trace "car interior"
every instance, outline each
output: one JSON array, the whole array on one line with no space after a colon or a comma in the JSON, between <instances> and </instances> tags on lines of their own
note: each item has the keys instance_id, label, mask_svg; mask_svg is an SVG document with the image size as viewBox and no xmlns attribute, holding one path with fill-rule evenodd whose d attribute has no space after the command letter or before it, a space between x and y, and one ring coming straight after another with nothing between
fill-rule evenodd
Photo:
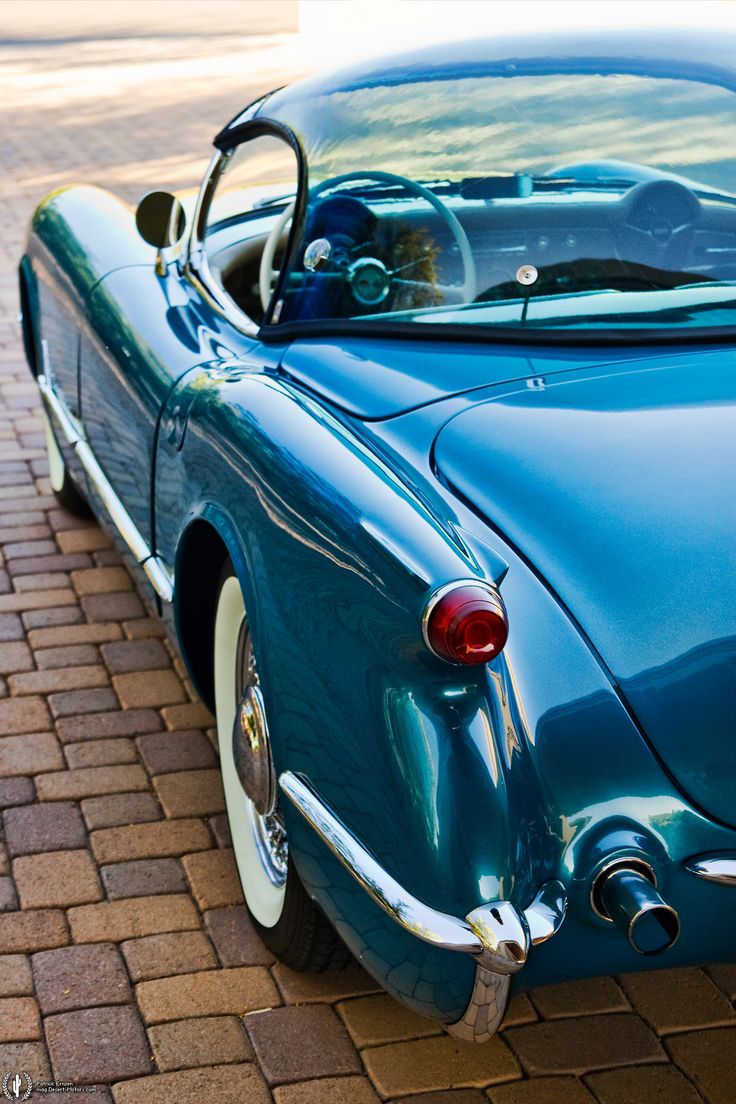
<instances>
[{"instance_id":1,"label":"car interior","mask_svg":"<svg viewBox=\"0 0 736 1104\"><path fill-rule=\"evenodd\" d=\"M295 245L284 289L284 318L361 318L415 310L581 294L605 290L621 292L654 291L736 281L736 198L647 167L616 163L569 165L539 177L520 174L418 184L386 172L330 179L311 191L302 237ZM273 252L273 270L280 270L292 221L282 218L292 197L214 224L208 237L209 271L239 308L258 323L275 280L264 290L261 260L267 247ZM309 244L327 241L328 256L311 269L308 260Z\"/></svg>"}]
</instances>

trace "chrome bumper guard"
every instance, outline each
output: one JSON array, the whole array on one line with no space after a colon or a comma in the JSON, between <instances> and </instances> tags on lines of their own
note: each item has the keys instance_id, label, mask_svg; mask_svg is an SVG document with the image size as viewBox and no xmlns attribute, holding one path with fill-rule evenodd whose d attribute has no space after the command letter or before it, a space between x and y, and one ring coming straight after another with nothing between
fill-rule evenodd
<instances>
[{"instance_id":1,"label":"chrome bumper guard","mask_svg":"<svg viewBox=\"0 0 736 1104\"><path fill-rule=\"evenodd\" d=\"M564 920L567 904L565 889L561 882L551 880L542 886L528 907L520 911L510 901L498 901L475 908L463 919L435 910L413 896L390 875L347 829L302 778L289 771L280 774L279 783L284 793L358 883L389 916L412 935L436 947L470 954L487 970L500 976L517 973L526 962L530 947L544 942L556 933Z\"/></svg>"},{"instance_id":2,"label":"chrome bumper guard","mask_svg":"<svg viewBox=\"0 0 736 1104\"><path fill-rule=\"evenodd\" d=\"M687 871L703 879L727 886L736 887L736 854L723 852L693 857L684 864Z\"/></svg>"}]
</instances>

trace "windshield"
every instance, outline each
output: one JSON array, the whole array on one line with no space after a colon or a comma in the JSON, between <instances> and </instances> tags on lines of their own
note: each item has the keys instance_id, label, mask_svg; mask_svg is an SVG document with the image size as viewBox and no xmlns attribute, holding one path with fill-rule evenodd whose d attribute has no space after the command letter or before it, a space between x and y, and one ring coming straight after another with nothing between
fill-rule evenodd
<instances>
[{"instance_id":1,"label":"windshield","mask_svg":"<svg viewBox=\"0 0 736 1104\"><path fill-rule=\"evenodd\" d=\"M310 112L307 205L273 317L281 322L403 323L418 327L448 325L523 332L608 331L640 337L646 332L719 332L736 324L736 93L718 85L691 80L628 74L555 73L420 80L348 88L311 99L301 110Z\"/></svg>"}]
</instances>

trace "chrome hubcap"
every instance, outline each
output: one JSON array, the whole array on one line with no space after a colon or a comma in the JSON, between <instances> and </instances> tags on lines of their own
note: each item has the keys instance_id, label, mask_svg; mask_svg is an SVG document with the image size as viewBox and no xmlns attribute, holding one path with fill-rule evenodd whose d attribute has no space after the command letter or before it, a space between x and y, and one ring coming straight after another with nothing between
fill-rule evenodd
<instances>
[{"instance_id":1,"label":"chrome hubcap","mask_svg":"<svg viewBox=\"0 0 736 1104\"><path fill-rule=\"evenodd\" d=\"M278 811L264 816L258 813L253 804L249 804L248 810L253 828L254 836L264 870L272 883L279 888L285 884L288 870L288 844L285 827Z\"/></svg>"},{"instance_id":2,"label":"chrome hubcap","mask_svg":"<svg viewBox=\"0 0 736 1104\"><path fill-rule=\"evenodd\" d=\"M288 844L284 823L277 805L275 778L263 698L247 623L244 619L239 636L237 654L236 696L239 703L233 727L233 749L236 771L247 801L247 810L254 838L264 871L272 883L279 888L285 884L288 870Z\"/></svg>"},{"instance_id":3,"label":"chrome hubcap","mask_svg":"<svg viewBox=\"0 0 736 1104\"><path fill-rule=\"evenodd\" d=\"M242 787L261 815L273 814L276 796L274 775L262 693L257 683L246 686L233 726L233 753L236 770Z\"/></svg>"}]
</instances>

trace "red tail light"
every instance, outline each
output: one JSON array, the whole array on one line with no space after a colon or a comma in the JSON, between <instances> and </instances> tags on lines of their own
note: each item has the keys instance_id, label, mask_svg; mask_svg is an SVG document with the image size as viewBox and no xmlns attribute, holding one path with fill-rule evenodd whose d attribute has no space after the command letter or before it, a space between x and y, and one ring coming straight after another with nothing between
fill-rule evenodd
<instances>
[{"instance_id":1,"label":"red tail light","mask_svg":"<svg viewBox=\"0 0 736 1104\"><path fill-rule=\"evenodd\" d=\"M500 596L494 588L482 582L460 581L438 590L428 602L423 619L423 630L426 643L437 656L450 662L467 665L487 664L503 650L508 636L508 621L505 607Z\"/></svg>"}]
</instances>

